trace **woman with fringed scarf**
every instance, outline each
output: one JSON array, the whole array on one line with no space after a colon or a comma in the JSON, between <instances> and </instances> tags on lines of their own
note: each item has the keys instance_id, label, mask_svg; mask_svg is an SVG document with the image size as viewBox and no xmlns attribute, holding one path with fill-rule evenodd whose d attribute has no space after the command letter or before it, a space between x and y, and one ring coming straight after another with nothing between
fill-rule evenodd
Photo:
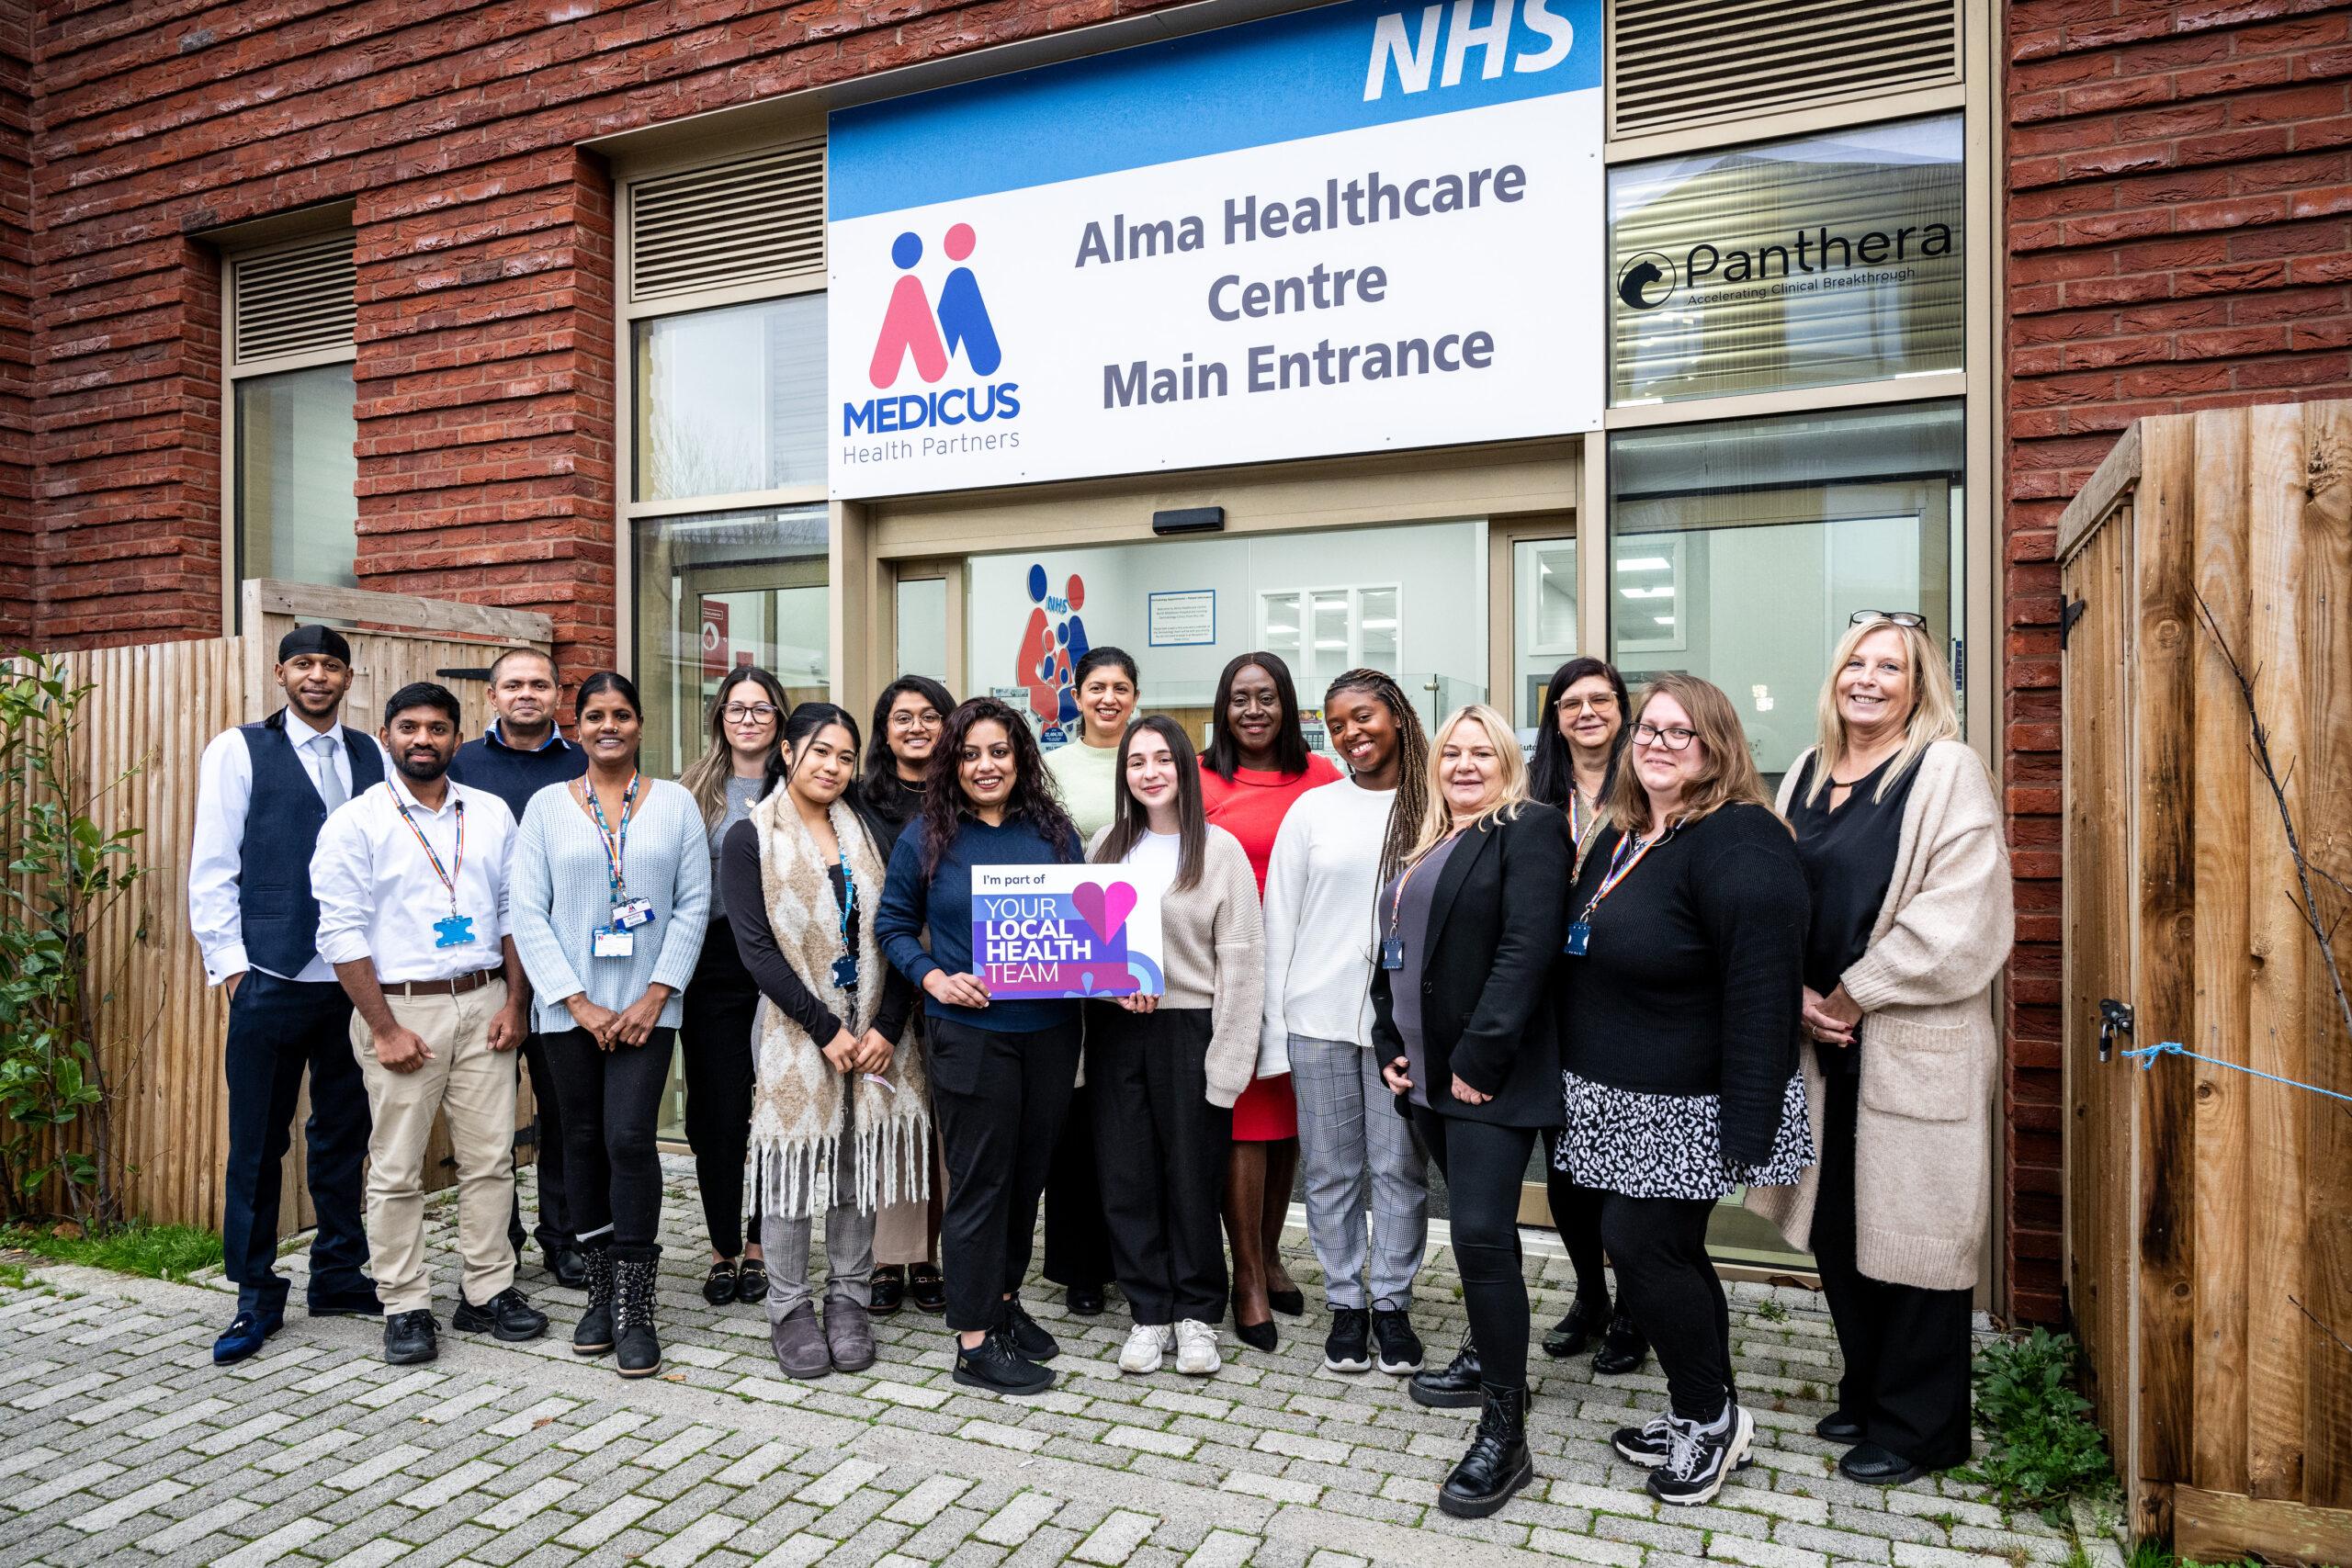
<instances>
[{"instance_id":1,"label":"woman with fringed scarf","mask_svg":"<svg viewBox=\"0 0 2352 1568\"><path fill-rule=\"evenodd\" d=\"M757 1077L751 1126L751 1171L770 1281L765 1303L779 1369L799 1380L868 1368L876 1355L870 1315L876 1211L883 1204L927 1195L930 1139L928 1096L921 1054L906 1029L913 988L883 960L873 932L885 872L875 838L850 796L860 741L854 719L830 703L798 705L786 721L768 793L729 834L722 852L721 889L741 958L763 994L753 1031ZM829 1275L820 1323L808 1274L812 1222L822 1210Z\"/></svg>"}]
</instances>

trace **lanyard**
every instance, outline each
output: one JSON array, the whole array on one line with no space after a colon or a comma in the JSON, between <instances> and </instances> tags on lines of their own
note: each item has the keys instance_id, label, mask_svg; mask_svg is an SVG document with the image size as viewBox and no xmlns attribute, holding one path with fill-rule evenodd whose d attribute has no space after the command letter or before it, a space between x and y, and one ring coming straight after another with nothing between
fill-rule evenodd
<instances>
[{"instance_id":1,"label":"lanyard","mask_svg":"<svg viewBox=\"0 0 2352 1568\"><path fill-rule=\"evenodd\" d=\"M581 786L597 827L608 863L608 879L613 903L618 905L626 901L625 863L627 833L641 775L634 773L625 792L620 823L616 832L605 820L594 784L583 777Z\"/></svg>"},{"instance_id":2,"label":"lanyard","mask_svg":"<svg viewBox=\"0 0 2352 1568\"><path fill-rule=\"evenodd\" d=\"M462 798L454 805L457 825L457 844L452 862L447 869L413 817L409 806L398 804L401 818L410 829L426 855L435 874L448 893L452 916L458 911L457 878L462 868L465 831Z\"/></svg>"},{"instance_id":3,"label":"lanyard","mask_svg":"<svg viewBox=\"0 0 2352 1568\"><path fill-rule=\"evenodd\" d=\"M1597 908L1652 850L1670 840L1679 826L1675 824L1657 836L1645 841L1630 836L1622 839L1613 851L1610 869L1575 924L1587 927Z\"/></svg>"},{"instance_id":4,"label":"lanyard","mask_svg":"<svg viewBox=\"0 0 2352 1568\"><path fill-rule=\"evenodd\" d=\"M1402 900L1409 883L1420 865L1430 857L1425 854L1404 869L1398 879L1392 898L1391 911L1387 929L1392 937L1397 931ZM1447 839L1440 841L1440 845L1449 841L1455 834L1448 833ZM1432 846L1432 852L1440 846Z\"/></svg>"},{"instance_id":5,"label":"lanyard","mask_svg":"<svg viewBox=\"0 0 2352 1568\"><path fill-rule=\"evenodd\" d=\"M856 886L844 845L841 843L837 834L837 851L843 888L838 929L838 935L842 953L846 955L853 953L851 932L857 905Z\"/></svg>"}]
</instances>

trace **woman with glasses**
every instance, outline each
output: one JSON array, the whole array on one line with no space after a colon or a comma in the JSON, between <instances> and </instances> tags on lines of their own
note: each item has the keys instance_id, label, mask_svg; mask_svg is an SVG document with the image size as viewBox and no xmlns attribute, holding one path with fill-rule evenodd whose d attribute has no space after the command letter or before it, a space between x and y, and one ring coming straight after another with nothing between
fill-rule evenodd
<instances>
[{"instance_id":1,"label":"woman with glasses","mask_svg":"<svg viewBox=\"0 0 2352 1568\"><path fill-rule=\"evenodd\" d=\"M1815 1256L1844 1359L1838 1410L1816 1425L1817 1436L1849 1447L1838 1468L1849 1480L1893 1486L1965 1461L1970 1450L1971 1300L1987 1216L1989 1115L1997 1048L1989 990L2011 947L2013 907L1998 806L1982 761L1963 742L1949 665L1917 614L1864 611L1839 640L1819 703L1819 739L1784 780L1781 797L1812 893L1813 916L1803 958L1807 1077L1821 1142L1820 1161L1796 1188L1754 1191L1747 1200Z\"/></svg>"},{"instance_id":2,"label":"woman with glasses","mask_svg":"<svg viewBox=\"0 0 2352 1568\"><path fill-rule=\"evenodd\" d=\"M1412 849L1377 895L1375 973L1372 985L1374 1045L1385 1082L1443 1173L1470 1328L1464 1349L1475 1383L1464 1393L1449 1384L1463 1364L1414 1382L1417 1402L1443 1405L1485 1404L1474 1441L1439 1490L1441 1511L1463 1518L1491 1516L1534 1477L1525 1433L1530 1313L1517 1228L1520 1187L1540 1133L1558 1119L1559 1054L1550 982L1565 924L1558 890L1568 881L1573 852L1562 813L1529 798L1516 735L1501 714L1477 704L1454 712L1431 739L1427 807Z\"/></svg>"},{"instance_id":3,"label":"woman with glasses","mask_svg":"<svg viewBox=\"0 0 2352 1568\"><path fill-rule=\"evenodd\" d=\"M1606 798L1627 742L1628 690L1620 672L1605 660L1583 656L1562 664L1551 679L1544 699L1550 721L1539 727L1531 772L1530 794L1566 815L1575 852L1573 874L1579 874L1604 825ZM1637 1371L1647 1358L1647 1345L1630 1313L1612 1310L1600 1229L1600 1196L1547 1162L1546 1183L1550 1211L1575 1272L1577 1292L1570 1309L1542 1338L1544 1353L1561 1359L1576 1356L1598 1331L1600 1341L1591 1364L1598 1374L1619 1375Z\"/></svg>"},{"instance_id":4,"label":"woman with glasses","mask_svg":"<svg viewBox=\"0 0 2352 1568\"><path fill-rule=\"evenodd\" d=\"M759 989L740 958L722 900L714 898L707 937L684 998L682 1056L685 1094L684 1130L694 1158L712 1256L702 1293L712 1305L761 1303L768 1290L756 1211L746 1228L743 1212L744 1172L755 1075L752 1031ZM764 670L744 665L729 671L709 705L705 751L682 773L678 784L694 798L706 826L713 883L717 886L718 855L729 829L744 819L765 790L770 761L776 755L786 698L780 683Z\"/></svg>"},{"instance_id":5,"label":"woman with glasses","mask_svg":"<svg viewBox=\"0 0 2352 1568\"><path fill-rule=\"evenodd\" d=\"M1261 651L1236 655L1220 672L1210 717L1210 741L1200 761L1205 819L1233 834L1246 851L1261 897L1280 825L1304 793L1339 779L1337 767L1306 747L1292 672L1277 655ZM1236 1101L1224 1207L1226 1232L1234 1264L1233 1292L1237 1335L1253 1349L1272 1350L1279 1340L1271 1314L1304 1314L1305 1298L1282 1264L1279 1246L1299 1160L1296 1106L1286 1060L1261 1050L1254 1078Z\"/></svg>"},{"instance_id":6,"label":"woman with glasses","mask_svg":"<svg viewBox=\"0 0 2352 1568\"><path fill-rule=\"evenodd\" d=\"M876 740L867 752L858 794L885 865L905 825L922 813L927 772L955 700L944 685L927 676L907 674L891 682L876 700L871 722ZM945 1311L946 1298L939 1263L945 1183L936 1116L932 1121L933 1176L925 1201L885 1203L876 1219L871 1312L879 1317L894 1314L908 1299L922 1311L935 1314ZM920 1043L922 1024L919 1012L910 1025Z\"/></svg>"},{"instance_id":7,"label":"woman with glasses","mask_svg":"<svg viewBox=\"0 0 2352 1568\"><path fill-rule=\"evenodd\" d=\"M1813 1156L1798 1043L1808 894L1792 835L1769 804L1734 707L1719 688L1688 674L1657 676L1636 701L1627 757L1608 796L1609 823L1568 895L1561 976L1566 1124L1554 1158L1579 1185L1601 1191L1601 1235L1616 1268L1620 1299L1655 1348L1668 1387L1668 1410L1640 1427L1619 1429L1613 1446L1628 1461L1649 1468L1651 1495L1670 1505L1710 1502L1749 1450L1755 1420L1735 1399L1726 1299L1705 1243L1715 1203L1740 1186L1793 1184Z\"/></svg>"}]
</instances>

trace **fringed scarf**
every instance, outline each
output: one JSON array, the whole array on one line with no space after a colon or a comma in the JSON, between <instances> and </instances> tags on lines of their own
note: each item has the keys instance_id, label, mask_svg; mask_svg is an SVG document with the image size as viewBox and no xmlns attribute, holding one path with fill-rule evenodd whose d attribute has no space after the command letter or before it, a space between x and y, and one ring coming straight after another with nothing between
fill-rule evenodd
<instances>
[{"instance_id":1,"label":"fringed scarf","mask_svg":"<svg viewBox=\"0 0 2352 1568\"><path fill-rule=\"evenodd\" d=\"M854 1082L856 1206L868 1213L888 1203L927 1198L930 1158L927 1080L913 1029L905 1030L881 1083L836 1072L814 1040L765 996L756 1014L757 1083L750 1131L755 1211L799 1219L830 1206L839 1168L848 1082ZM760 844L763 888L775 943L793 971L854 1034L863 1034L877 1014L888 972L873 933L873 915L881 897L885 868L860 819L844 802L834 802L828 817L845 853L861 918L854 931L860 985L854 996L832 983L833 962L840 956L841 909L828 873L833 863L821 853L785 788L777 788L750 813Z\"/></svg>"}]
</instances>

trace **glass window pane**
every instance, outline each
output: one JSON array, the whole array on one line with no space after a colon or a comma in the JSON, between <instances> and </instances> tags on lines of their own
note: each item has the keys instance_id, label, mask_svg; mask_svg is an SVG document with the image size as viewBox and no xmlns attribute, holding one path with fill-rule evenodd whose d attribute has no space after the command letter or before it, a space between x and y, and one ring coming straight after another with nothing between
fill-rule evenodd
<instances>
[{"instance_id":1,"label":"glass window pane","mask_svg":"<svg viewBox=\"0 0 2352 1568\"><path fill-rule=\"evenodd\" d=\"M1521 731L1522 741L1532 747L1535 729L1544 722L1543 701L1553 671L1577 653L1577 581L1575 539L1521 540L1514 545L1513 562L1515 598L1513 722Z\"/></svg>"},{"instance_id":2,"label":"glass window pane","mask_svg":"<svg viewBox=\"0 0 2352 1568\"><path fill-rule=\"evenodd\" d=\"M653 502L825 483L825 295L812 294L639 321L635 328L636 422L633 468L635 499Z\"/></svg>"},{"instance_id":3,"label":"glass window pane","mask_svg":"<svg viewBox=\"0 0 2352 1568\"><path fill-rule=\"evenodd\" d=\"M896 586L896 673L922 675L947 683L947 585L944 578L901 580Z\"/></svg>"},{"instance_id":4,"label":"glass window pane","mask_svg":"<svg viewBox=\"0 0 2352 1568\"><path fill-rule=\"evenodd\" d=\"M353 366L346 362L235 381L237 573L240 578L273 578L323 585L356 586L356 434Z\"/></svg>"},{"instance_id":5,"label":"glass window pane","mask_svg":"<svg viewBox=\"0 0 2352 1568\"><path fill-rule=\"evenodd\" d=\"M829 698L831 689L827 513L822 504L795 509L642 520L634 526L634 595L638 683L647 707L643 765L650 774L672 778L705 749L708 706L728 669L752 664L776 674L791 703Z\"/></svg>"}]
</instances>

